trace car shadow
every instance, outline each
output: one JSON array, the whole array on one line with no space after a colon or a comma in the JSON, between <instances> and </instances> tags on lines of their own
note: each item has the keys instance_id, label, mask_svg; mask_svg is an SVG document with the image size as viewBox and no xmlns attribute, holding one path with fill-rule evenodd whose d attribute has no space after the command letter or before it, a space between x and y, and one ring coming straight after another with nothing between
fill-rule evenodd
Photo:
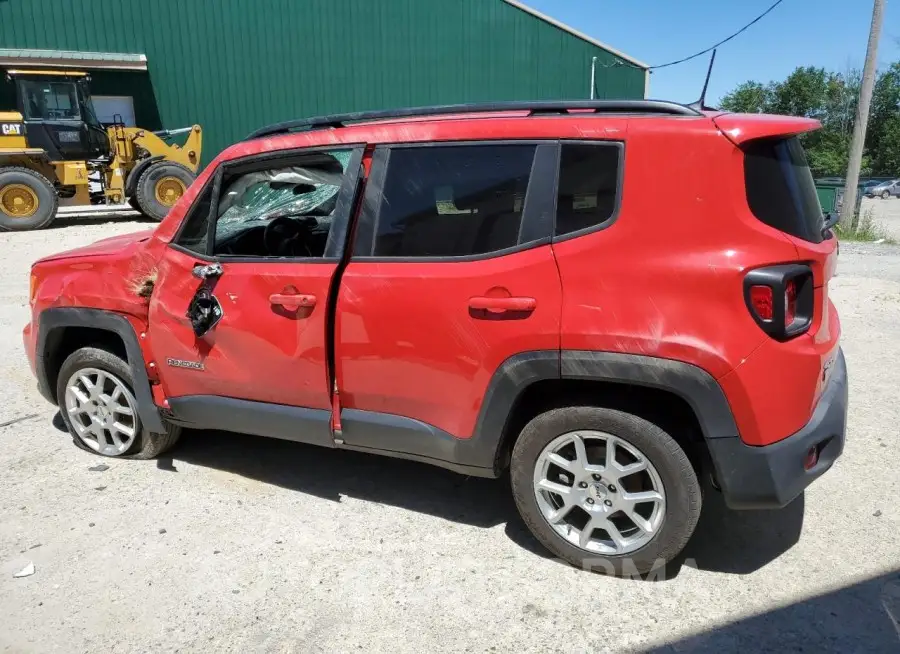
<instances>
[{"instance_id":1,"label":"car shadow","mask_svg":"<svg viewBox=\"0 0 900 654\"><path fill-rule=\"evenodd\" d=\"M224 432L203 430L187 432L178 447L170 453L176 468L179 461L229 472L276 486L337 502L346 496L389 505L479 527L492 527L505 522L517 513L505 481L465 476L426 464L345 450L332 449L292 442Z\"/></svg>"},{"instance_id":2,"label":"car shadow","mask_svg":"<svg viewBox=\"0 0 900 654\"><path fill-rule=\"evenodd\" d=\"M721 652L838 652L896 653L900 650L900 567L886 573L816 596L804 598L794 603L701 632L685 636L674 642L664 642L642 649L653 654L672 654L684 652L717 654Z\"/></svg>"},{"instance_id":3,"label":"car shadow","mask_svg":"<svg viewBox=\"0 0 900 654\"><path fill-rule=\"evenodd\" d=\"M671 576L675 576L683 565L709 571L741 575L752 573L776 559L800 541L805 509L805 496L802 492L795 500L783 508L774 510L743 510L737 511L728 509L720 492L708 485L704 488L703 509L695 533L681 554L669 566Z\"/></svg>"},{"instance_id":4,"label":"car shadow","mask_svg":"<svg viewBox=\"0 0 900 654\"><path fill-rule=\"evenodd\" d=\"M389 505L483 528L506 524L505 533L516 544L538 555L552 558L545 548L535 539L519 516L510 492L508 477L489 479L465 476L427 464L344 450L335 450L291 442L223 432L190 431L169 458L157 462L159 469L176 472L178 461L224 471L336 502L346 496ZM666 568L666 575L657 575L658 580L675 578L684 565L710 571L732 574L748 574L771 562L789 549L798 541L803 522L804 500L802 495L784 509L769 511L732 511L727 509L720 493L711 487L705 489L703 512L694 535L681 555Z\"/></svg>"}]
</instances>

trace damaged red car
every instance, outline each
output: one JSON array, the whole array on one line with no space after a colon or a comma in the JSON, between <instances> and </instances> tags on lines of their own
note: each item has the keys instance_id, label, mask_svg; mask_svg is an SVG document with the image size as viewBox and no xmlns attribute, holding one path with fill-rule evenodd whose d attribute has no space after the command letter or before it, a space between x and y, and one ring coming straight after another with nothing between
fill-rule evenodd
<instances>
[{"instance_id":1,"label":"damaged red car","mask_svg":"<svg viewBox=\"0 0 900 654\"><path fill-rule=\"evenodd\" d=\"M42 395L57 405L77 445L104 456L150 458L172 448L184 428L225 430L410 459L484 477L508 476L523 521L553 554L580 567L647 572L677 556L695 530L705 490L722 493L731 509L784 507L833 464L844 448L848 375L839 345L840 323L827 289L836 266L837 242L819 205L799 136L820 126L811 119L716 112L660 101L584 101L462 105L343 115L280 123L260 130L217 156L157 228L41 259L31 269L31 319L23 337Z\"/></svg>"}]
</instances>

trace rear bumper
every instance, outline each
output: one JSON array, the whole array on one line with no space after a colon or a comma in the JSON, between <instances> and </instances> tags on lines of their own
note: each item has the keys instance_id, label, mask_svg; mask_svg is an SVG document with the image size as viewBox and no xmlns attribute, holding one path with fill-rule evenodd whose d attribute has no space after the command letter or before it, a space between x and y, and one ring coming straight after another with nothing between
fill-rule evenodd
<instances>
[{"instance_id":1,"label":"rear bumper","mask_svg":"<svg viewBox=\"0 0 900 654\"><path fill-rule=\"evenodd\" d=\"M734 509L778 508L790 503L810 484L830 468L843 451L848 401L847 371L843 353L840 351L826 389L820 398L811 418L803 428L789 437L768 446L757 447L746 445L739 437L711 439L707 441L714 468L727 505ZM804 467L804 459L813 446L819 449L818 462L807 471Z\"/></svg>"}]
</instances>

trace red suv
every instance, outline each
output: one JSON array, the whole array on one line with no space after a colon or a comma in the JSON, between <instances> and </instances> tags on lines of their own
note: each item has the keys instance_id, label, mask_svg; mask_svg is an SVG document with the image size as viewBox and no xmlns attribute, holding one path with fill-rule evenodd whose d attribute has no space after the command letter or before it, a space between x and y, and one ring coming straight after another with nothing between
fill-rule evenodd
<instances>
[{"instance_id":1,"label":"red suv","mask_svg":"<svg viewBox=\"0 0 900 654\"><path fill-rule=\"evenodd\" d=\"M225 430L412 459L470 475L497 477L509 469L513 494L525 523L550 551L575 565L646 572L678 555L692 534L701 510L701 479L708 478L734 509L784 506L831 466L844 447L847 383L837 312L827 296L838 247L821 210L798 136L820 126L813 119L729 114L655 101L595 101L462 105L336 116L282 123L260 130L218 156L156 230L101 242L37 261L31 272L32 323L25 328L25 345L43 395L57 405L77 444L102 455L148 459L173 446L183 427Z\"/></svg>"}]
</instances>

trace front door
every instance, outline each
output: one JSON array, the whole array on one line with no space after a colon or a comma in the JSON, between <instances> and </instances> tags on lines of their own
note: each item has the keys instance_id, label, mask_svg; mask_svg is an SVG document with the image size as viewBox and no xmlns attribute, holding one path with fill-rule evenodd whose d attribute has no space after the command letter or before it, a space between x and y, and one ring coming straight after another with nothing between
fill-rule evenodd
<instances>
[{"instance_id":1,"label":"front door","mask_svg":"<svg viewBox=\"0 0 900 654\"><path fill-rule=\"evenodd\" d=\"M550 241L558 151L557 143L514 142L493 144L489 143L378 147L375 151L351 260L343 273L336 312L337 379L343 409L344 439L349 445L422 451L421 443L376 441L372 429L354 428L354 421L369 420L398 424L384 414L412 419L458 438L471 438L492 374L511 356L535 350L559 351L561 287ZM416 438L441 438L431 430L414 428Z\"/></svg>"},{"instance_id":2,"label":"front door","mask_svg":"<svg viewBox=\"0 0 900 654\"><path fill-rule=\"evenodd\" d=\"M326 410L330 408L327 337L329 293L340 257L358 178L362 149L297 150L280 158L251 158L224 165L201 193L161 263L150 306L151 345L165 395L170 399L191 396L232 398L259 403Z\"/></svg>"}]
</instances>

